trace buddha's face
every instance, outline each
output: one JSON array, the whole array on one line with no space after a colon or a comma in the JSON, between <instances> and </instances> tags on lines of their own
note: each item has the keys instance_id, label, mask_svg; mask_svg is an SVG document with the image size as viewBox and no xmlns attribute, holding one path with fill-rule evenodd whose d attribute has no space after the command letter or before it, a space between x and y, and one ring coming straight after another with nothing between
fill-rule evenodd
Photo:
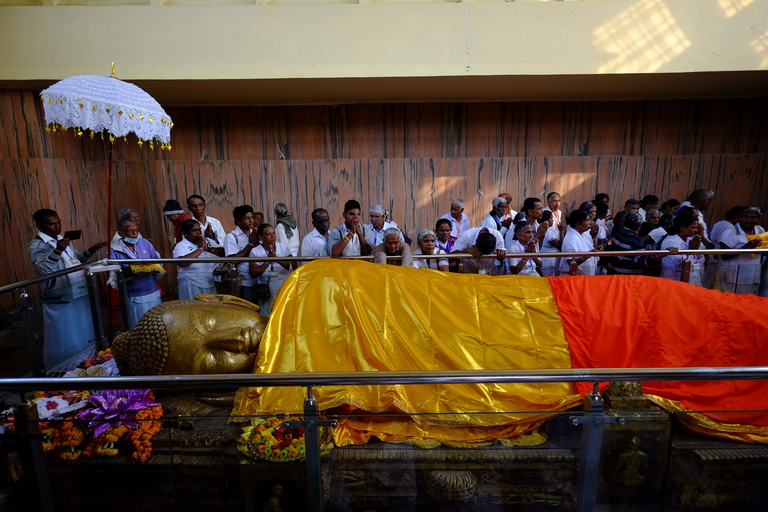
<instances>
[{"instance_id":1,"label":"buddha's face","mask_svg":"<svg viewBox=\"0 0 768 512\"><path fill-rule=\"evenodd\" d=\"M234 305L209 303L196 301L165 311L163 315L168 334L169 351L165 374L219 374L242 373L252 371L257 349L268 320L254 310Z\"/></svg>"}]
</instances>

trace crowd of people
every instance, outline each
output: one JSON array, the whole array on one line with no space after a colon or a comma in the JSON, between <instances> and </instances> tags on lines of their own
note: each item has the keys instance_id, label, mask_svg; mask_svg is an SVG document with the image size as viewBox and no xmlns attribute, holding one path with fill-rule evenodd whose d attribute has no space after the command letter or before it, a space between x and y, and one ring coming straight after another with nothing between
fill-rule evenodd
<instances>
[{"instance_id":1,"label":"crowd of people","mask_svg":"<svg viewBox=\"0 0 768 512\"><path fill-rule=\"evenodd\" d=\"M265 215L246 204L234 207L231 231L227 232L222 222L206 214L206 199L196 194L186 199L186 212L176 200L167 200L162 212L173 228L173 257L186 261L178 263L179 299L193 299L199 293L216 293L214 276L218 263L203 263L198 260L217 257L306 258L372 255L375 263L451 272L538 276L614 274L643 274L678 280L731 292L766 295L768 280L759 254L707 256L678 254L683 250L706 248L752 249L760 243L747 237L766 232L760 225L762 210L757 206L734 206L709 230L704 218L714 198L714 191L694 190L684 203L671 198L662 203L656 195L626 199L621 210L612 215L609 195L602 193L565 215L560 194L552 191L545 198L525 197L519 212L513 209L513 197L502 192L489 203L490 210L477 227L471 225L462 200L453 198L449 211L430 228L417 230L415 242L405 235L381 204L370 206L366 224L361 204L355 200L345 202L342 223L332 228L329 213L321 207L311 212L312 229L305 235L285 204L279 203L273 207L274 225L265 222ZM33 214L39 233L29 245L28 255L39 276L79 264L109 244L109 258L126 260L129 324L132 329L142 314L161 301L158 282L164 273L159 264L148 272L128 260L160 258L151 239L141 237L139 214L131 207L120 210L117 231L109 242L99 242L83 253L73 250L69 239L61 235L61 223L56 211L44 209ZM90 318L82 272L41 284L46 341L67 336L67 330L57 326L64 323L72 329L93 331ZM242 298L259 304L264 315L270 314L272 300L291 271L304 262L293 259L237 263ZM610 255L617 251L642 251L667 250L665 255ZM66 343L59 340L46 344L46 350L70 351ZM562 252L595 253L576 257L544 256ZM88 325L79 325L74 318L87 319ZM445 257L460 252L464 258Z\"/></svg>"}]
</instances>

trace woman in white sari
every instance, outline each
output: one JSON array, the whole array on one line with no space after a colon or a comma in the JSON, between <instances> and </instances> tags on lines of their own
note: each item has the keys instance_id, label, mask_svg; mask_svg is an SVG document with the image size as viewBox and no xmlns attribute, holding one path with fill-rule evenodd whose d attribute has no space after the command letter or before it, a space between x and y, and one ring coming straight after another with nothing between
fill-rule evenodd
<instances>
[{"instance_id":1,"label":"woman in white sari","mask_svg":"<svg viewBox=\"0 0 768 512\"><path fill-rule=\"evenodd\" d=\"M291 271L291 264L287 261L273 261L260 263L252 261L249 265L250 275L256 278L257 284L268 284L271 297L258 299L258 305L260 306L262 315L269 315L272 303L281 286ZM251 257L290 257L291 253L286 245L276 241L276 234L274 228L269 224L263 223L258 228L257 232L261 245L253 248L250 254Z\"/></svg>"},{"instance_id":2,"label":"woman in white sari","mask_svg":"<svg viewBox=\"0 0 768 512\"><path fill-rule=\"evenodd\" d=\"M696 250L700 248L702 244L701 227L698 210L688 207L681 210L670 228L670 234L662 240L661 249ZM681 277L685 263L691 261L691 266L688 283L698 286L702 286L703 266L705 259L703 255L673 255L665 256L661 261L661 277L679 281Z\"/></svg>"},{"instance_id":3,"label":"woman in white sari","mask_svg":"<svg viewBox=\"0 0 768 512\"><path fill-rule=\"evenodd\" d=\"M434 230L426 229L419 232L417 236L417 243L419 248L414 251L412 255L434 255L434 258L414 259L413 264L413 268L420 269L428 269L439 270L445 272L449 272L449 266L448 259L438 257L447 254L443 250L436 247L437 236Z\"/></svg>"},{"instance_id":4,"label":"woman in white sari","mask_svg":"<svg viewBox=\"0 0 768 512\"><path fill-rule=\"evenodd\" d=\"M759 290L761 278L761 254L741 254L736 256L732 255L720 255L718 259L718 272L721 284L724 285L726 291L737 293L752 294L756 295ZM720 239L720 247L724 249L751 249L760 246L760 240L749 240L746 236L760 234L765 231L758 225L762 217L762 209L758 206L749 206L743 210L739 223L735 224L736 229L723 234Z\"/></svg>"},{"instance_id":5,"label":"woman in white sari","mask_svg":"<svg viewBox=\"0 0 768 512\"><path fill-rule=\"evenodd\" d=\"M569 220L569 225L562 243L562 252L595 252L596 250L593 244L582 235L592 229L592 222L590 214L581 210L577 210L571 213ZM564 257L560 258L560 275L571 275L571 263L576 263L578 266L577 274L582 275L595 275L597 269L598 257L593 257L582 256L578 257Z\"/></svg>"},{"instance_id":6,"label":"woman in white sari","mask_svg":"<svg viewBox=\"0 0 768 512\"><path fill-rule=\"evenodd\" d=\"M521 221L514 225L514 237L507 249L507 253L517 253L524 254L527 256L507 259L509 274L513 274L533 276L539 276L537 269L542 263L540 259L533 256L538 250L538 245L534 237L534 226L530 223L526 221Z\"/></svg>"}]
</instances>

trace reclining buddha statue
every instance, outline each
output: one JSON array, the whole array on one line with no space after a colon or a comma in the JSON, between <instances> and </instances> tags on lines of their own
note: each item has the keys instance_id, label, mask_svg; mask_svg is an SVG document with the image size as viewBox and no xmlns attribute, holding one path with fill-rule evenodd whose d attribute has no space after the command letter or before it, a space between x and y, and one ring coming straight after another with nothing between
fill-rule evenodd
<instances>
[{"instance_id":1,"label":"reclining buddha statue","mask_svg":"<svg viewBox=\"0 0 768 512\"><path fill-rule=\"evenodd\" d=\"M228 373L234 372L275 373L359 371L492 370L588 368L768 366L768 299L721 292L645 276L590 276L552 277L467 275L372 264L354 260L319 260L300 267L287 278L275 300L268 324L252 305L231 297L163 304L144 316L133 332L116 339L114 353L119 362L133 374ZM321 411L339 414L339 426L332 432L337 446L364 443L373 436L384 441L419 441L427 444L487 442L531 433L553 414L580 405L593 383L555 383L320 386L312 390ZM676 411L747 411L765 400L768 382L752 380L721 381L643 382L643 392L659 406ZM232 411L232 416L302 414L305 388L241 388ZM692 426L702 431L727 431L729 438L768 443L768 414L757 412L687 413Z\"/></svg>"}]
</instances>

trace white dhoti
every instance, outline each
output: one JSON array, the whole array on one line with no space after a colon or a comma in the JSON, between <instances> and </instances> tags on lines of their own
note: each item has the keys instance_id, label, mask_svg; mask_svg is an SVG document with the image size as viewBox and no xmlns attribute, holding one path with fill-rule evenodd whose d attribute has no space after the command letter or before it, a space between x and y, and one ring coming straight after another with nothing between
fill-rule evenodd
<instances>
[{"instance_id":1,"label":"white dhoti","mask_svg":"<svg viewBox=\"0 0 768 512\"><path fill-rule=\"evenodd\" d=\"M88 295L74 299L68 303L43 303L42 308L44 324L44 359L46 370L53 367L83 350L93 345L95 339L93 319Z\"/></svg>"}]
</instances>

